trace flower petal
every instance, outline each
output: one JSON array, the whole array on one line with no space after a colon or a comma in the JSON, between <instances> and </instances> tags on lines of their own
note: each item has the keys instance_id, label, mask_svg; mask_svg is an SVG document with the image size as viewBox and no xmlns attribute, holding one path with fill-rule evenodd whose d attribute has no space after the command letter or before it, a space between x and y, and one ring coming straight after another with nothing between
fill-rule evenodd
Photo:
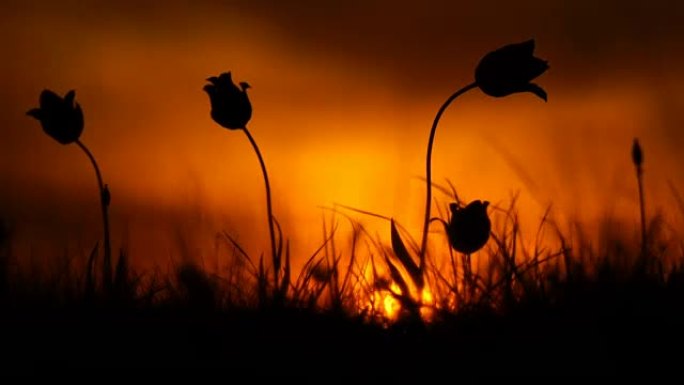
<instances>
[{"instance_id":1,"label":"flower petal","mask_svg":"<svg viewBox=\"0 0 684 385\"><path fill-rule=\"evenodd\" d=\"M75 96L75 90L71 90L65 95L64 100L65 104L69 107L73 107L74 104L73 104Z\"/></svg>"},{"instance_id":2,"label":"flower petal","mask_svg":"<svg viewBox=\"0 0 684 385\"><path fill-rule=\"evenodd\" d=\"M532 57L526 66L529 80L534 79L542 74L549 69L548 62L542 59L536 57Z\"/></svg>"},{"instance_id":3,"label":"flower petal","mask_svg":"<svg viewBox=\"0 0 684 385\"><path fill-rule=\"evenodd\" d=\"M533 93L542 99L546 102L547 100L547 94L545 90L538 85L534 83L527 83L520 92L529 92Z\"/></svg>"},{"instance_id":4,"label":"flower petal","mask_svg":"<svg viewBox=\"0 0 684 385\"><path fill-rule=\"evenodd\" d=\"M210 95L214 95L216 91L216 89L215 85L209 84L208 84L203 87L203 90L209 94Z\"/></svg>"},{"instance_id":5,"label":"flower petal","mask_svg":"<svg viewBox=\"0 0 684 385\"><path fill-rule=\"evenodd\" d=\"M517 44L518 48L520 51L522 53L529 56L533 56L533 55L535 48L535 39L531 39L524 42Z\"/></svg>"},{"instance_id":6,"label":"flower petal","mask_svg":"<svg viewBox=\"0 0 684 385\"><path fill-rule=\"evenodd\" d=\"M49 109L53 108L57 108L62 102L62 98L52 91L46 89L41 92L40 99L40 107Z\"/></svg>"},{"instance_id":7,"label":"flower petal","mask_svg":"<svg viewBox=\"0 0 684 385\"><path fill-rule=\"evenodd\" d=\"M32 117L38 120L41 120L42 116L42 112L41 109L37 108L35 108L26 112L27 115Z\"/></svg>"}]
</instances>

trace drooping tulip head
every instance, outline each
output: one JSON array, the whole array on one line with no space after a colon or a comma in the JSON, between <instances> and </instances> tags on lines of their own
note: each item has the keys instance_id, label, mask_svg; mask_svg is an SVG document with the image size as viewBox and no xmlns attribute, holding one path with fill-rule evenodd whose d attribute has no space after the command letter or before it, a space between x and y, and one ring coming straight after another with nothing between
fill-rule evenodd
<instances>
[{"instance_id":1,"label":"drooping tulip head","mask_svg":"<svg viewBox=\"0 0 684 385\"><path fill-rule=\"evenodd\" d=\"M78 140L84 128L84 122L83 113L79 104L74 102L75 96L75 91L71 90L62 98L52 91L47 89L42 91L40 98L40 107L29 110L26 114L40 121L42 127L45 133L62 144L69 144Z\"/></svg>"},{"instance_id":2,"label":"drooping tulip head","mask_svg":"<svg viewBox=\"0 0 684 385\"><path fill-rule=\"evenodd\" d=\"M535 43L533 39L520 43L507 45L489 53L482 58L475 71L476 83L485 94L495 97L501 97L520 92L530 92L547 101L547 93L539 86L531 81L545 72L549 67L546 61L534 56Z\"/></svg>"}]
</instances>

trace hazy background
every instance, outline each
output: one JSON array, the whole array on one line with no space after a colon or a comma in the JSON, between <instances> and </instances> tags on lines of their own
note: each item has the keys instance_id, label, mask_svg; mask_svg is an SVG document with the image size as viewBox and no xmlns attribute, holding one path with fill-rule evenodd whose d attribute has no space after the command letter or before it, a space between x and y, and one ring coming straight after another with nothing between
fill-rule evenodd
<instances>
[{"instance_id":1,"label":"hazy background","mask_svg":"<svg viewBox=\"0 0 684 385\"><path fill-rule=\"evenodd\" d=\"M0 216L14 228L17 251L30 256L65 253L86 253L100 237L100 217L93 169L77 146L62 146L43 133L38 123L24 114L37 105L39 92L45 87L62 94L73 88L85 112L86 126L82 139L96 156L112 193L112 230L116 245L126 245L138 263L178 259L183 252L204 257L215 252L215 233L225 230L238 238L254 256L268 249L263 184L257 161L243 133L223 130L210 119L208 98L202 90L206 77L232 69L235 81L249 81L254 114L249 126L263 152L271 175L275 210L300 259L312 252L321 240L322 207L340 203L398 218L418 238L424 201L424 158L429 128L439 106L454 90L473 81L473 70L483 54L502 45L536 38L536 55L549 61L551 69L537 81L549 94L548 104L527 93L494 100L477 90L462 97L446 113L438 130L433 167L435 182L451 179L464 199L485 199L502 204L519 191L521 215L530 229L535 229L541 213L551 203L558 217L581 219L590 225L607 213L627 220L626 231L636 231L638 220L636 186L629 154L633 138L638 135L644 147L647 208L650 215L661 209L673 224L682 223L669 183L683 190L684 100L684 5L677 1L453 1L133 1L11 1L0 4L0 93ZM365 218L367 222L388 234L387 223Z\"/></svg>"}]
</instances>

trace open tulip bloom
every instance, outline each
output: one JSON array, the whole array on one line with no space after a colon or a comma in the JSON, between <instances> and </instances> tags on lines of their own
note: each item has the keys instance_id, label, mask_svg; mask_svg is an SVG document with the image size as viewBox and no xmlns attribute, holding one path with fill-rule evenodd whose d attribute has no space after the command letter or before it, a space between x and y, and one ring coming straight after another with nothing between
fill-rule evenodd
<instances>
[{"instance_id":1,"label":"open tulip bloom","mask_svg":"<svg viewBox=\"0 0 684 385\"><path fill-rule=\"evenodd\" d=\"M474 82L458 90L448 98L440 108L433 122L429 138L426 159L426 185L427 189L425 211L420 254L420 272L424 270L427 245L427 237L430 220L432 193L432 172L431 167L432 151L437 126L442 115L450 104L459 96L475 88L480 88L485 94L495 97L504 97L515 93L528 92L532 93L546 101L548 96L540 86L531 82L545 72L549 67L546 61L534 56L535 43L533 39L520 43L507 45L487 54L481 59L476 68ZM463 252L470 252L481 247L478 242L471 243L458 241L473 238L470 236L454 234L457 232L471 232L480 234L476 238L485 242L489 235L484 238L484 221L458 221L461 211L452 212L452 222L449 228L449 235L453 248ZM479 229L466 229L472 223L478 224ZM478 206L484 206L486 218L486 203ZM465 212L474 202L463 210ZM457 220L454 224L454 216Z\"/></svg>"}]
</instances>

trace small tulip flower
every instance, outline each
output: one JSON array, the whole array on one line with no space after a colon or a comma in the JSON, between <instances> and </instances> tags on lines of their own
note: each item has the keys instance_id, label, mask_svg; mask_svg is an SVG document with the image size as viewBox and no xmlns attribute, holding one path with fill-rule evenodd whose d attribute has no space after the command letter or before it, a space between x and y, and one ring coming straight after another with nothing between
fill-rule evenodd
<instances>
[{"instance_id":1,"label":"small tulip flower","mask_svg":"<svg viewBox=\"0 0 684 385\"><path fill-rule=\"evenodd\" d=\"M485 94L495 97L501 97L520 92L530 92L547 101L547 94L541 87L531 81L545 72L549 67L546 61L533 56L535 45L534 40L529 40L522 43L510 44L489 53L482 58L477 67L475 73L476 84Z\"/></svg>"},{"instance_id":2,"label":"small tulip flower","mask_svg":"<svg viewBox=\"0 0 684 385\"><path fill-rule=\"evenodd\" d=\"M285 267L281 269L282 257L281 249L276 246L275 227L274 228L275 219L273 215L270 184L264 159L255 140L246 126L252 115L252 106L246 91L250 86L245 82L240 82L239 87L233 82L231 72L229 71L221 74L217 77L213 76L206 80L211 84L207 84L202 88L209 95L211 106L210 114L213 120L221 126L230 130L240 130L244 132L251 144L258 158L263 175L266 193L266 207L273 266L273 277L274 297L282 298L282 293L287 290L289 277L289 258L285 258Z\"/></svg>"},{"instance_id":3,"label":"small tulip flower","mask_svg":"<svg viewBox=\"0 0 684 385\"><path fill-rule=\"evenodd\" d=\"M79 104L74 102L75 95L75 91L71 90L62 98L52 91L45 89L40 96L40 107L29 110L26 114L39 120L45 133L62 144L66 145L77 141L83 131L84 123L83 113Z\"/></svg>"},{"instance_id":4,"label":"small tulip flower","mask_svg":"<svg viewBox=\"0 0 684 385\"><path fill-rule=\"evenodd\" d=\"M205 85L203 89L209 95L211 106L211 116L214 121L223 127L232 130L245 128L252 115L252 108L246 90L251 87L245 82L239 82L239 87L233 83L231 72L227 72L218 76L214 76L207 79L211 84Z\"/></svg>"},{"instance_id":5,"label":"small tulip flower","mask_svg":"<svg viewBox=\"0 0 684 385\"><path fill-rule=\"evenodd\" d=\"M80 105L75 102L75 91L71 90L62 98L52 91L46 89L41 92L39 99L40 107L29 110L27 114L40 122L45 133L63 145L76 144L87 156L94 168L100 193L100 199L102 214L104 240L103 281L106 290L112 290L111 248L108 209L111 199L108 187L103 182L101 173L95 158L89 149L79 140L84 128L84 116Z\"/></svg>"},{"instance_id":6,"label":"small tulip flower","mask_svg":"<svg viewBox=\"0 0 684 385\"><path fill-rule=\"evenodd\" d=\"M456 250L465 254L470 254L480 249L485 245L489 238L491 229L491 223L486 210L489 203L488 201L475 200L463 208L459 207L455 202L450 205L451 217L447 227L447 231L450 244Z\"/></svg>"}]
</instances>

